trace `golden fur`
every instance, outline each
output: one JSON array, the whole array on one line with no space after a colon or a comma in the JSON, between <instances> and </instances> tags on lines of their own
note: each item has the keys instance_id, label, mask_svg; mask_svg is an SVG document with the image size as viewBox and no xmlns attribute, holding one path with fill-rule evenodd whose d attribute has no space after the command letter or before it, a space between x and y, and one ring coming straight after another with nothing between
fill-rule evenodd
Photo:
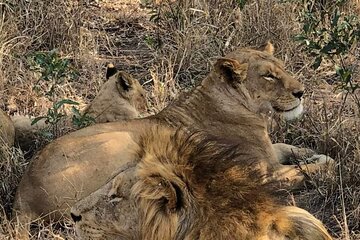
<instances>
[{"instance_id":1,"label":"golden fur","mask_svg":"<svg viewBox=\"0 0 360 240\"><path fill-rule=\"evenodd\" d=\"M217 139L202 132L191 134L181 130L176 131L165 127L153 125L143 126L143 131L140 135L139 144L138 163L124 166L118 174L100 189L78 202L72 209L72 216L76 223L76 230L83 239L149 239L153 240L194 239L284 240L289 239L316 240L331 240L330 236L322 223L306 211L295 207L287 207L280 204L269 193L271 186L261 182L263 175L258 167L263 159L246 155L246 145L240 143L236 144L222 139Z\"/></svg>"},{"instance_id":2,"label":"golden fur","mask_svg":"<svg viewBox=\"0 0 360 240\"><path fill-rule=\"evenodd\" d=\"M50 213L53 218L57 219L62 216L56 212L66 210L78 200L89 195L103 185L122 166L137 161L139 138L142 126L151 123L174 127L184 126L190 131L205 130L213 135L225 137L230 141L239 142L245 147L247 155L260 159L259 168L263 175L262 182L277 182L282 187L290 189L296 188L302 185L305 179L297 165L282 165L286 161L279 162L277 158L282 152L282 147L273 149L262 113L274 110L289 117L295 117L300 112L294 110L302 107L299 93L304 90L302 84L290 76L284 69L282 63L268 52L249 49L240 49L216 61L213 69L205 79L191 93L183 95L159 113L146 119L141 119L129 122L115 122L91 126L61 137L44 148L32 161L22 179L17 191L14 204L14 212L20 213L20 221L29 221ZM318 163L314 162L306 167L310 172L314 172L327 166L327 161Z\"/></svg>"},{"instance_id":3,"label":"golden fur","mask_svg":"<svg viewBox=\"0 0 360 240\"><path fill-rule=\"evenodd\" d=\"M15 134L14 126L10 118L0 109L0 145L2 145L4 143L11 147L12 145L13 147Z\"/></svg>"},{"instance_id":4,"label":"golden fur","mask_svg":"<svg viewBox=\"0 0 360 240\"><path fill-rule=\"evenodd\" d=\"M92 102L89 104L84 112L95 118L97 123L110 122L127 119L133 119L139 117L139 112L146 111L146 103L145 92L140 83L129 74L123 71L119 71L110 76L108 74L109 79L102 87L100 91Z\"/></svg>"}]
</instances>

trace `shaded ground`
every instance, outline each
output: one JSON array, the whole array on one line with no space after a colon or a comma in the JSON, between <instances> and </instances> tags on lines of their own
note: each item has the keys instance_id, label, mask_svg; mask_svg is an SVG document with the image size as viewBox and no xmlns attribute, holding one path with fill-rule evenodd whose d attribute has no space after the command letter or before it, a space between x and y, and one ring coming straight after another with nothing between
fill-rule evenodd
<instances>
[{"instance_id":1,"label":"shaded ground","mask_svg":"<svg viewBox=\"0 0 360 240\"><path fill-rule=\"evenodd\" d=\"M148 69L152 62L154 53L146 43L147 37L153 35L156 27L153 23L149 22L149 9L142 7L139 1L133 0L124 0L116 1L105 0L101 1L93 2L87 6L87 10L84 16L83 25L92 31L96 37L99 47L98 58L107 63L114 63L120 69L131 73L143 82L148 74Z\"/></svg>"}]
</instances>

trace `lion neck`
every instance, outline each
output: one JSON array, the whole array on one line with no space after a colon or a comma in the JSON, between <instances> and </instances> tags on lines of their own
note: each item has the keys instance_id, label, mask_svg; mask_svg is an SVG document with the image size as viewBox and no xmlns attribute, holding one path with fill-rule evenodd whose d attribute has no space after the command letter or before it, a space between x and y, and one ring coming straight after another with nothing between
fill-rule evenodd
<instances>
[{"instance_id":1,"label":"lion neck","mask_svg":"<svg viewBox=\"0 0 360 240\"><path fill-rule=\"evenodd\" d=\"M243 138L247 136L258 140L262 139L268 143L269 141L266 127L266 123L264 119L257 111L252 102L248 92L243 88L236 89L223 81L219 81L219 77L213 71L204 81L191 92L180 97L175 101L154 117L159 120L175 127L183 126L198 129L203 129L213 134L223 136L227 136L227 138Z\"/></svg>"}]
</instances>

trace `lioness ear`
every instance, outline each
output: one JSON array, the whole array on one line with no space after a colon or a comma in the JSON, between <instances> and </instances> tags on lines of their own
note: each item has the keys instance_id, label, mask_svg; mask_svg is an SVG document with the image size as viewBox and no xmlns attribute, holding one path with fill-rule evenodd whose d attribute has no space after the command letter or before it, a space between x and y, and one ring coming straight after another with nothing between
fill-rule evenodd
<instances>
[{"instance_id":1,"label":"lioness ear","mask_svg":"<svg viewBox=\"0 0 360 240\"><path fill-rule=\"evenodd\" d=\"M237 61L233 59L225 58L219 58L215 64L214 69L219 73L227 80L231 82L241 82L245 80L247 75L248 64L246 63L241 64Z\"/></svg>"},{"instance_id":2,"label":"lioness ear","mask_svg":"<svg viewBox=\"0 0 360 240\"><path fill-rule=\"evenodd\" d=\"M268 41L263 50L263 52L265 52L271 55L273 55L275 50L274 46L273 45L270 41Z\"/></svg>"},{"instance_id":3,"label":"lioness ear","mask_svg":"<svg viewBox=\"0 0 360 240\"><path fill-rule=\"evenodd\" d=\"M106 78L107 80L112 76L118 71L114 65L110 63L110 64L107 65Z\"/></svg>"},{"instance_id":4,"label":"lioness ear","mask_svg":"<svg viewBox=\"0 0 360 240\"><path fill-rule=\"evenodd\" d=\"M129 91L132 87L134 83L134 79L128 74L122 71L120 71L117 76L117 83L120 88L125 91Z\"/></svg>"}]
</instances>

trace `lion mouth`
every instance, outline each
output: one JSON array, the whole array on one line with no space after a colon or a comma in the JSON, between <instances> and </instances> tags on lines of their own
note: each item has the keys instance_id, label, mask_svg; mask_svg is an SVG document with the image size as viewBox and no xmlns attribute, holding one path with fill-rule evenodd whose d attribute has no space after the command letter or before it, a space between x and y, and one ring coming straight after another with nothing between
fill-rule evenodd
<instances>
[{"instance_id":1,"label":"lion mouth","mask_svg":"<svg viewBox=\"0 0 360 240\"><path fill-rule=\"evenodd\" d=\"M289 121L289 120L293 120L300 117L303 111L303 106L301 102L300 104L293 108L287 110L283 110L276 107L273 107L274 110L282 115L285 119Z\"/></svg>"}]
</instances>

